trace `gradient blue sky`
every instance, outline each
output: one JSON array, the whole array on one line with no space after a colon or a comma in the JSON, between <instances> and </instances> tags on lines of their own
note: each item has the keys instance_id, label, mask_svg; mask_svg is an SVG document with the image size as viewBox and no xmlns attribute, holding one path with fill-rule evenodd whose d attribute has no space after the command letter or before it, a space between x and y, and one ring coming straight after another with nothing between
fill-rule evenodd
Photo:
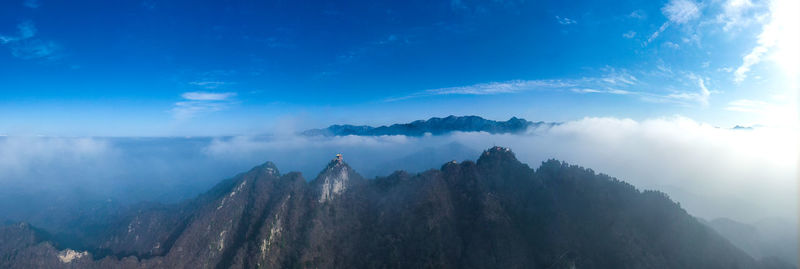
<instances>
[{"instance_id":1,"label":"gradient blue sky","mask_svg":"<svg viewBox=\"0 0 800 269\"><path fill-rule=\"evenodd\" d=\"M291 1L95 1L13 0L0 2L0 135L110 136L213 135L252 134L323 126L332 123L383 124L437 116L474 114L500 120L515 116L531 120L565 121L589 117L609 117L641 119L680 115L721 127L792 122L797 120L798 4L795 0L550 1L349 1L335 2Z\"/></svg>"}]
</instances>

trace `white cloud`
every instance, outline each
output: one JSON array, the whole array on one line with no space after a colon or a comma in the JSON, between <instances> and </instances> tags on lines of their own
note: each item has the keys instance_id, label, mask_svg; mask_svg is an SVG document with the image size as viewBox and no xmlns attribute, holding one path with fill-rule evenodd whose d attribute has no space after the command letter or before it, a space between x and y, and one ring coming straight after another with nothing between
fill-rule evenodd
<instances>
[{"instance_id":1,"label":"white cloud","mask_svg":"<svg viewBox=\"0 0 800 269\"><path fill-rule=\"evenodd\" d=\"M689 21L700 17L700 10L698 6L694 1L688 0L670 0L662 9L663 14L672 22L677 24L681 24L689 22Z\"/></svg>"},{"instance_id":2,"label":"white cloud","mask_svg":"<svg viewBox=\"0 0 800 269\"><path fill-rule=\"evenodd\" d=\"M605 68L607 74L599 79L609 84L614 85L623 85L627 86L634 85L638 83L638 79L634 76L630 74L627 70L618 70L611 68ZM593 80L591 79L584 79L587 80Z\"/></svg>"},{"instance_id":3,"label":"white cloud","mask_svg":"<svg viewBox=\"0 0 800 269\"><path fill-rule=\"evenodd\" d=\"M700 77L690 73L689 78L696 81L699 91L687 91L669 94L664 97L675 100L680 102L685 101L696 103L703 105L708 105L710 96L712 92L706 87L704 79Z\"/></svg>"},{"instance_id":4,"label":"white cloud","mask_svg":"<svg viewBox=\"0 0 800 269\"><path fill-rule=\"evenodd\" d=\"M216 89L223 86L230 84L229 82L221 81L193 81L188 84L200 87L206 89Z\"/></svg>"},{"instance_id":5,"label":"white cloud","mask_svg":"<svg viewBox=\"0 0 800 269\"><path fill-rule=\"evenodd\" d=\"M309 137L289 135L227 137L210 140L173 138L129 139L20 137L0 137L0 183L18 181L23 186L56 188L65 185L94 190L102 194L130 195L134 199L142 199L142 193L130 192L128 188L140 186L159 194L174 197L183 197L163 189L164 181L180 188L181 194L192 196L186 189L201 192L217 181L266 161L274 161L282 172L302 171L307 179L313 178L336 153L343 153L347 162L362 174L380 166L380 173L368 174L384 176L397 169L412 169L416 172L439 167L448 160L477 159L481 151L493 145L508 146L516 153L517 158L535 168L544 160L555 158L611 175L642 189L655 189L667 192L691 214L705 218L726 217L748 221L771 216L778 216L792 219L797 217L797 188L796 181L798 136L797 129L779 129L766 127L743 131L720 128L681 117L640 120L613 118L588 118L567 122L551 128L534 128L523 134L454 133L450 135L417 137L395 136L362 137L356 136L332 137ZM471 150L459 155L453 151L441 151L437 161L428 161L425 167L410 167L407 162L393 162L427 148L445 148L455 142Z\"/></svg>"},{"instance_id":6,"label":"white cloud","mask_svg":"<svg viewBox=\"0 0 800 269\"><path fill-rule=\"evenodd\" d=\"M240 137L216 140L207 147L206 153L219 159L238 158L268 158L276 162L283 171L301 169L315 172L335 153L342 152L349 163L359 172L387 163L394 165L381 168L386 171L412 168L403 162L391 162L427 148L438 148L455 142L468 147L477 154L469 156L457 155L439 157L446 160L469 158L474 160L480 151L494 145L509 146L521 161L535 167L542 161L553 158L590 168L619 178L641 188L662 190L668 193L692 214L707 218L724 216L736 219L749 220L769 216L796 217L795 173L797 166L797 154L785 149L797 147L796 133L764 127L745 132L712 126L681 117L638 120L612 118L589 118L567 122L551 128L534 128L523 134L454 133L450 135L418 137L394 136L363 137L359 136L325 137L282 136L269 138L257 137ZM429 168L439 167L442 163L429 163Z\"/></svg>"},{"instance_id":7,"label":"white cloud","mask_svg":"<svg viewBox=\"0 0 800 269\"><path fill-rule=\"evenodd\" d=\"M578 23L574 20L566 17L555 16L555 17L559 24L566 25L576 24Z\"/></svg>"},{"instance_id":8,"label":"white cloud","mask_svg":"<svg viewBox=\"0 0 800 269\"><path fill-rule=\"evenodd\" d=\"M747 13L754 8L754 4L749 0L728 0L723 3L723 12L717 16L717 21L724 23L723 30L728 31L736 27L745 26L751 23L759 17Z\"/></svg>"},{"instance_id":9,"label":"white cloud","mask_svg":"<svg viewBox=\"0 0 800 269\"><path fill-rule=\"evenodd\" d=\"M612 94L624 95L633 94L633 92L628 91L624 90L614 89L610 89L606 92Z\"/></svg>"},{"instance_id":10,"label":"white cloud","mask_svg":"<svg viewBox=\"0 0 800 269\"><path fill-rule=\"evenodd\" d=\"M236 102L231 98L237 95L233 92L214 93L210 92L187 92L180 95L184 100L175 103L171 111L175 119L183 120L193 118L199 115L220 111L228 108Z\"/></svg>"},{"instance_id":11,"label":"white cloud","mask_svg":"<svg viewBox=\"0 0 800 269\"><path fill-rule=\"evenodd\" d=\"M633 31L629 31L627 32L622 34L623 37L627 39L630 39L635 37L637 33Z\"/></svg>"},{"instance_id":12,"label":"white cloud","mask_svg":"<svg viewBox=\"0 0 800 269\"><path fill-rule=\"evenodd\" d=\"M753 66L759 64L764 56L770 55L772 60L780 66L784 72L791 77L797 76L800 69L800 41L797 34L800 30L800 17L795 13L800 7L800 3L795 0L773 0L770 4L770 9L769 21L763 25L762 31L758 36L757 45L751 49L749 53L743 57L742 64L738 67L734 73L734 81L739 82L744 81Z\"/></svg>"},{"instance_id":13,"label":"white cloud","mask_svg":"<svg viewBox=\"0 0 800 269\"><path fill-rule=\"evenodd\" d=\"M605 73L601 76L572 79L526 80L516 80L497 82L482 83L464 86L431 89L404 96L388 98L383 101L391 102L423 97L453 95L485 95L512 94L530 91L559 91L586 94L590 93L601 94L623 95L637 97L646 102L661 103L670 103L684 105L708 105L711 95L718 92L708 89L706 85L708 79L689 73L687 78L691 81L690 85L696 85L697 89L674 90L672 84L661 84L654 87L649 85L652 81L642 81L625 69L617 69L610 67L600 69ZM683 82L684 78L672 73L667 67L660 66L664 78L672 79ZM640 89L652 89L646 91Z\"/></svg>"},{"instance_id":14,"label":"white cloud","mask_svg":"<svg viewBox=\"0 0 800 269\"><path fill-rule=\"evenodd\" d=\"M730 111L747 112L760 112L767 109L770 105L766 102L757 100L739 99L740 100L731 101L725 109Z\"/></svg>"},{"instance_id":15,"label":"white cloud","mask_svg":"<svg viewBox=\"0 0 800 269\"><path fill-rule=\"evenodd\" d=\"M643 46L646 46L658 37L661 33L667 29L670 23L668 20L667 22L665 22L652 34L648 38L643 44Z\"/></svg>"},{"instance_id":16,"label":"white cloud","mask_svg":"<svg viewBox=\"0 0 800 269\"><path fill-rule=\"evenodd\" d=\"M215 93L209 92L186 92L181 95L184 99L198 101L222 101L230 98L236 96L236 93L232 92Z\"/></svg>"},{"instance_id":17,"label":"white cloud","mask_svg":"<svg viewBox=\"0 0 800 269\"><path fill-rule=\"evenodd\" d=\"M679 49L680 47L681 46L677 44L669 41L663 43L664 46L672 49Z\"/></svg>"},{"instance_id":18,"label":"white cloud","mask_svg":"<svg viewBox=\"0 0 800 269\"><path fill-rule=\"evenodd\" d=\"M773 96L771 101L747 99L740 99L729 102L725 108L726 110L736 112L754 114L760 117L760 124L772 126L795 126L799 125L797 109L796 93L795 97L787 96Z\"/></svg>"},{"instance_id":19,"label":"white cloud","mask_svg":"<svg viewBox=\"0 0 800 269\"><path fill-rule=\"evenodd\" d=\"M632 18L639 19L644 19L647 17L644 11L642 10L636 10L632 12L628 15L628 16Z\"/></svg>"},{"instance_id":20,"label":"white cloud","mask_svg":"<svg viewBox=\"0 0 800 269\"><path fill-rule=\"evenodd\" d=\"M605 74L599 77L589 77L578 79L554 79L532 80L514 80L499 82L480 83L466 86L450 87L427 90L400 97L389 98L385 100L389 102L421 97L447 95L489 95L517 93L535 90L568 90L580 93L586 89L604 88L601 92L612 93L609 89L615 87L629 87L638 83L638 79L634 76L624 69L619 70L609 67L601 69Z\"/></svg>"},{"instance_id":21,"label":"white cloud","mask_svg":"<svg viewBox=\"0 0 800 269\"><path fill-rule=\"evenodd\" d=\"M629 91L617 89L603 89L603 90L587 88L583 88L579 89L572 89L573 92L580 93L603 93L607 94L626 95L633 94L635 93Z\"/></svg>"},{"instance_id":22,"label":"white cloud","mask_svg":"<svg viewBox=\"0 0 800 269\"><path fill-rule=\"evenodd\" d=\"M643 46L646 46L654 40L672 24L683 24L700 17L701 13L697 3L691 0L671 0L661 9L663 14L667 17L668 21L664 22L644 43Z\"/></svg>"},{"instance_id":23,"label":"white cloud","mask_svg":"<svg viewBox=\"0 0 800 269\"><path fill-rule=\"evenodd\" d=\"M580 93L602 93L606 91L594 89L588 88L583 88L579 89L575 88L577 89L572 89L573 92Z\"/></svg>"},{"instance_id":24,"label":"white cloud","mask_svg":"<svg viewBox=\"0 0 800 269\"><path fill-rule=\"evenodd\" d=\"M426 92L432 95L449 95L453 94L466 95L488 95L506 93L512 93L542 88L560 88L573 85L572 84L557 80L511 80L513 81L497 82L483 83L467 86L443 88L427 90Z\"/></svg>"},{"instance_id":25,"label":"white cloud","mask_svg":"<svg viewBox=\"0 0 800 269\"><path fill-rule=\"evenodd\" d=\"M28 178L22 175L30 175L39 173L39 170L55 169L63 166L74 167L94 162L100 159L110 151L107 143L90 138L20 137L10 136L8 137L0 137L0 183L8 183L4 180L23 177L27 180L33 180L37 178Z\"/></svg>"},{"instance_id":26,"label":"white cloud","mask_svg":"<svg viewBox=\"0 0 800 269\"><path fill-rule=\"evenodd\" d=\"M482 83L465 86L451 87L435 89L431 89L416 93L406 96L386 99L388 102L420 97L444 95L490 95L512 93L542 89L553 89L571 87L577 86L570 81L558 80L512 80L510 81Z\"/></svg>"}]
</instances>

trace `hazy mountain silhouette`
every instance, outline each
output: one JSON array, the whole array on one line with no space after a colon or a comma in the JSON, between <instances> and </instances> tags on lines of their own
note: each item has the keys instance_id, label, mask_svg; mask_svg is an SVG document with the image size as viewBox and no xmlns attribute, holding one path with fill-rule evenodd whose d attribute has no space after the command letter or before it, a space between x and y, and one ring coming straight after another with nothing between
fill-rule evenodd
<instances>
[{"instance_id":1,"label":"hazy mountain silhouette","mask_svg":"<svg viewBox=\"0 0 800 269\"><path fill-rule=\"evenodd\" d=\"M302 132L303 135L344 136L349 135L368 136L391 135L422 136L428 133L434 135L438 135L456 131L467 132L486 132L494 134L503 133L520 133L526 131L529 127L536 126L551 126L557 123L531 122L524 119L513 117L507 121L498 121L490 120L477 116L451 116L443 118L434 117L427 120L419 120L408 123L376 127L362 125L358 126L354 125L333 125L323 129L313 129Z\"/></svg>"},{"instance_id":2,"label":"hazy mountain silhouette","mask_svg":"<svg viewBox=\"0 0 800 269\"><path fill-rule=\"evenodd\" d=\"M798 252L797 239L797 227L785 221L778 219L765 219L757 222L751 225L739 222L726 218L717 218L706 223L733 244L743 250L751 256L755 258L762 258L777 257L785 261L797 265L797 256Z\"/></svg>"},{"instance_id":3,"label":"hazy mountain silhouette","mask_svg":"<svg viewBox=\"0 0 800 269\"><path fill-rule=\"evenodd\" d=\"M536 171L518 160L508 148L494 147L483 152L477 161L449 162L439 168L416 174L399 171L373 180L364 179L340 158L333 159L313 181L307 181L297 172L282 174L269 162L220 183L209 191L192 200L173 205L143 205L103 221L95 221L75 227L82 230L66 241L26 224L13 224L0 228L0 267L5 268L419 268L793 268L778 259L756 260L695 219L664 194L656 191L640 191L631 185L603 174L554 160L545 161Z\"/></svg>"}]
</instances>

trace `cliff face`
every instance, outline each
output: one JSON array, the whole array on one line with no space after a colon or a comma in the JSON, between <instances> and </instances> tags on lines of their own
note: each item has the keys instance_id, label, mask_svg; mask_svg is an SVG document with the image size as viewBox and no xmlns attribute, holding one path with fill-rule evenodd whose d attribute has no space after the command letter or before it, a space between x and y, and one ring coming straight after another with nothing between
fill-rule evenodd
<instances>
[{"instance_id":1,"label":"cliff face","mask_svg":"<svg viewBox=\"0 0 800 269\"><path fill-rule=\"evenodd\" d=\"M662 193L636 190L633 186L590 170L549 160L535 171L517 160L509 149L494 147L484 152L476 162L448 163L439 169L413 175L400 171L387 177L365 180L342 161L334 160L314 180L307 182L297 173L280 174L274 165L267 163L223 182L194 200L180 204L136 211L99 229L105 231L100 239L87 239L87 249L73 249L49 240L49 236L27 225L17 224L0 228L0 268L260 268L303 267L326 268L573 268L780 268L782 263L756 261L698 222Z\"/></svg>"}]
</instances>

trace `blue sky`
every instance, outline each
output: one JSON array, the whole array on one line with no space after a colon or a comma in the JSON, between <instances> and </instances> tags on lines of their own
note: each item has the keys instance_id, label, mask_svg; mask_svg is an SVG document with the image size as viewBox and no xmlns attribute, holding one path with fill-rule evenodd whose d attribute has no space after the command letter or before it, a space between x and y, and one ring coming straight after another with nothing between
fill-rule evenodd
<instances>
[{"instance_id":1,"label":"blue sky","mask_svg":"<svg viewBox=\"0 0 800 269\"><path fill-rule=\"evenodd\" d=\"M8 0L0 2L0 135L111 136L148 136L252 134L317 127L333 123L384 124L437 116L473 114L501 120L516 116L531 120L566 121L590 117L608 117L642 119L679 115L718 126L793 123L797 121L798 27L796 0L624 1L398 1L394 2L350 1L341 3L301 1L107 1Z\"/></svg>"}]
</instances>

